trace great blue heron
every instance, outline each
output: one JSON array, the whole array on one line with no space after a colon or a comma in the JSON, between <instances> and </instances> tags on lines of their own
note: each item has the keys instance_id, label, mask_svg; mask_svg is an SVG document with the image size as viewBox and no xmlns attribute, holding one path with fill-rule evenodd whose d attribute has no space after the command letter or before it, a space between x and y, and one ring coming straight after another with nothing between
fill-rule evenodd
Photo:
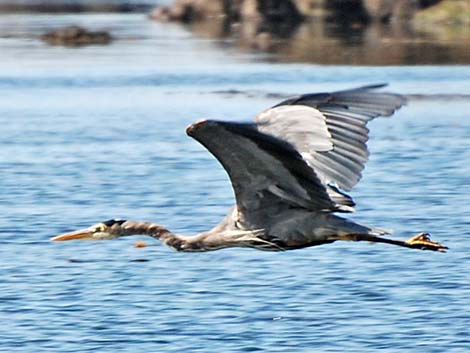
<instances>
[{"instance_id":1,"label":"great blue heron","mask_svg":"<svg viewBox=\"0 0 470 353\"><path fill-rule=\"evenodd\" d=\"M96 224L88 228L56 236L51 240L60 241L77 239L102 240L138 234L146 234L179 251L193 252L208 251L231 247L245 247L275 251L295 249L331 243L339 240L379 242L415 249L445 251L446 247L429 239L428 233L422 233L403 241L383 237L388 231L359 224L338 216L336 212L352 212L354 205L353 199L341 190L349 191L361 179L361 173L368 158L366 143L368 136L367 122L378 116L390 116L406 102L400 95L375 91L385 85L374 85L343 91L301 95L286 100L260 113L254 123L243 123L202 120L191 125L186 129L187 134L201 143L217 158L230 176L237 203L219 225L208 231L192 236L183 236L175 234L159 224L115 219Z\"/></svg>"}]
</instances>

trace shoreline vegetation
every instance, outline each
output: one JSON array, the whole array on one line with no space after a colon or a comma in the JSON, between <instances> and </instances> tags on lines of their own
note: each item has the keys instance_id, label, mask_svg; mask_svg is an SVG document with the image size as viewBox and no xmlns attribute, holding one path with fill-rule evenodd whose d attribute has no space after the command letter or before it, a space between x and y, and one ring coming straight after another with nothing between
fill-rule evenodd
<instances>
[{"instance_id":1,"label":"shoreline vegetation","mask_svg":"<svg viewBox=\"0 0 470 353\"><path fill-rule=\"evenodd\" d=\"M407 65L470 64L470 2L465 0L239 0L176 0L169 6L158 6L148 15L152 20L163 22L180 22L185 24L192 32L201 37L227 39L233 45L242 50L254 50L272 54L270 60L282 62L306 62L330 65Z\"/></svg>"},{"instance_id":2,"label":"shoreline vegetation","mask_svg":"<svg viewBox=\"0 0 470 353\"><path fill-rule=\"evenodd\" d=\"M175 0L169 5L157 5L159 1L143 0L139 1L113 0L7 0L0 2L0 13L36 12L45 13L115 12L122 13L132 12L150 13L153 18L160 20L187 22L222 17L232 21L266 20L271 21L289 21L296 22L308 20L314 18L323 18L330 21L350 21L363 23L399 21L408 20L422 22L461 25L470 25L470 3L466 0Z\"/></svg>"},{"instance_id":3,"label":"shoreline vegetation","mask_svg":"<svg viewBox=\"0 0 470 353\"><path fill-rule=\"evenodd\" d=\"M280 62L304 62L331 65L411 65L470 64L470 2L466 0L176 0L167 5L155 6L152 0L129 1L125 0L9 0L0 3L0 12L81 13L85 12L138 13L147 14L149 20L161 22L179 22L198 37L215 39L238 50L266 53L268 60ZM82 29L78 32L76 24L69 26L41 36L48 44L72 46L107 44L119 39L110 33L94 35L93 30Z\"/></svg>"},{"instance_id":4,"label":"shoreline vegetation","mask_svg":"<svg viewBox=\"0 0 470 353\"><path fill-rule=\"evenodd\" d=\"M400 21L421 20L433 22L441 22L470 24L470 3L466 0L176 0L169 6L157 6L152 14L154 18L163 20L187 22L217 17L224 17L234 21L260 20L269 21L288 21L297 22L314 18L323 18L330 21L349 21L365 23L376 22L386 23L393 21Z\"/></svg>"}]
</instances>

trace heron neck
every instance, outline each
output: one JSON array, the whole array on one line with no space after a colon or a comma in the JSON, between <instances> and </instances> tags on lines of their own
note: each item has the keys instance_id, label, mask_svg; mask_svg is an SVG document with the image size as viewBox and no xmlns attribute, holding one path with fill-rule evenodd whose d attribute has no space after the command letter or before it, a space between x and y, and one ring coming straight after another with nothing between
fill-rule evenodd
<instances>
[{"instance_id":1,"label":"heron neck","mask_svg":"<svg viewBox=\"0 0 470 353\"><path fill-rule=\"evenodd\" d=\"M158 224L150 222L131 221L127 221L122 224L122 236L135 235L148 235L163 242L164 244L173 248L178 251L193 252L198 252L215 250L230 246L225 242L223 237L217 232L206 232L191 236L183 236L177 235L170 231L166 228Z\"/></svg>"},{"instance_id":2,"label":"heron neck","mask_svg":"<svg viewBox=\"0 0 470 353\"><path fill-rule=\"evenodd\" d=\"M122 226L124 236L129 235L148 235L154 238L159 240L165 244L176 249L176 250L180 250L184 240L183 238L173 233L166 228L158 224L150 222L132 221L126 221Z\"/></svg>"}]
</instances>

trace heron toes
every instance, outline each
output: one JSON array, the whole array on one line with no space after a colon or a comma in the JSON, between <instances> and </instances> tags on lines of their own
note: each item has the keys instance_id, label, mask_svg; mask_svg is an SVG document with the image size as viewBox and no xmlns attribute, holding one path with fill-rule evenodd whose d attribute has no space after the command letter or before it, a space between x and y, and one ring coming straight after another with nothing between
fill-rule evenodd
<instances>
[{"instance_id":1,"label":"heron toes","mask_svg":"<svg viewBox=\"0 0 470 353\"><path fill-rule=\"evenodd\" d=\"M407 240L406 242L410 247L419 249L424 250L430 250L435 251L444 252L449 248L437 242L431 241L429 233L421 233L419 234L414 236Z\"/></svg>"}]
</instances>

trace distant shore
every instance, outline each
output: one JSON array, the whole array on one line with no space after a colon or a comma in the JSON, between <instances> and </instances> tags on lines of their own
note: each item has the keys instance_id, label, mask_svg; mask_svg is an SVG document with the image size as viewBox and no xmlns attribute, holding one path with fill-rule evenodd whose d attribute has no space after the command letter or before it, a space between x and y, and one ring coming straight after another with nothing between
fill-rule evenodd
<instances>
[{"instance_id":1,"label":"distant shore","mask_svg":"<svg viewBox=\"0 0 470 353\"><path fill-rule=\"evenodd\" d=\"M157 6L152 15L155 19L188 22L219 17L223 17L233 21L259 20L273 22L298 22L312 18L324 18L333 22L349 22L366 23L377 22L386 23L394 21L411 21L416 19L439 22L462 23L470 23L470 3L466 0L315 0L234 0L230 1L224 0L176 0L169 6Z\"/></svg>"},{"instance_id":2,"label":"distant shore","mask_svg":"<svg viewBox=\"0 0 470 353\"><path fill-rule=\"evenodd\" d=\"M252 50L275 54L276 60L291 62L310 62L335 65L347 64L366 65L404 65L419 62L423 64L440 64L452 62L462 64L470 62L470 2L466 0L300 0L293 1L255 0L225 1L221 0L176 0L169 6L157 6L150 15L153 20L163 22L171 21L184 23L197 36L215 38L230 38L232 44L243 50Z\"/></svg>"},{"instance_id":3,"label":"distant shore","mask_svg":"<svg viewBox=\"0 0 470 353\"><path fill-rule=\"evenodd\" d=\"M134 12L138 12L145 13L150 11L155 5L155 1L144 0L138 1L103 0L78 0L74 1L58 0L7 0L0 2L0 13L16 13L20 12L33 13L70 13L93 12L115 12L119 13Z\"/></svg>"},{"instance_id":4,"label":"distant shore","mask_svg":"<svg viewBox=\"0 0 470 353\"><path fill-rule=\"evenodd\" d=\"M161 2L149 0L7 0L0 2L0 13L17 13L21 12L56 13L105 12L130 13L149 13L155 19L167 21L177 21L188 22L223 17L230 21L247 21L258 20L280 22L300 22L306 19L315 18L323 18L333 22L355 22L360 23L402 21L410 21L441 24L470 25L470 2L466 0L178 0Z\"/></svg>"},{"instance_id":5,"label":"distant shore","mask_svg":"<svg viewBox=\"0 0 470 353\"><path fill-rule=\"evenodd\" d=\"M317 63L327 65L423 65L470 64L470 15L470 3L466 0L442 0L429 7L431 0L410 19L391 18L386 21L365 19L351 11L351 17L341 16L329 7L310 7L312 17L307 17L303 11L292 17L282 15L288 11L294 11L292 7L293 1L269 0L185 0L165 1L169 6L155 6L154 0L47 0L9 0L0 2L0 11L8 9L10 13L43 13L137 13L140 23L151 26L153 21L165 22L170 21L181 22L184 27L197 37L214 39L226 47L232 47L245 52L261 53L272 61L287 62ZM43 32L33 35L38 39L42 38L47 44L75 46L112 44L123 39L113 28L82 24L74 17L74 22L65 21L63 27L49 26L49 17L45 16ZM82 36L75 26L82 26L91 33L106 31L109 37L88 35ZM309 0L313 3L331 6L340 0ZM61 30L52 36L47 33ZM272 8L276 3L280 7Z\"/></svg>"}]
</instances>

